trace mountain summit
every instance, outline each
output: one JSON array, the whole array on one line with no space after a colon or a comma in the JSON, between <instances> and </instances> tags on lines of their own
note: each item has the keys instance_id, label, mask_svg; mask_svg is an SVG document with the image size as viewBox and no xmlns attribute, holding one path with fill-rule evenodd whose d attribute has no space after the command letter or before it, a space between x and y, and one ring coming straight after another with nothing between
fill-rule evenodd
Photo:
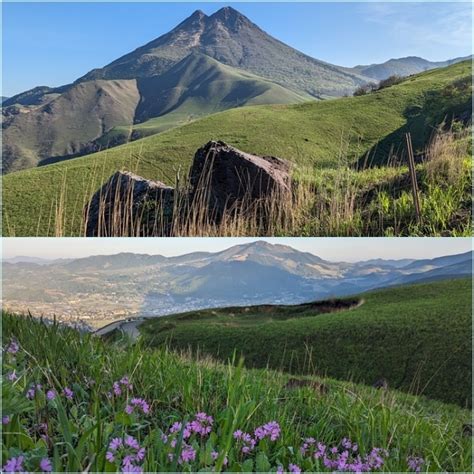
<instances>
[{"instance_id":1,"label":"mountain summit","mask_svg":"<svg viewBox=\"0 0 474 474\"><path fill-rule=\"evenodd\" d=\"M94 69L84 76L79 81L102 79L121 79L144 78L161 74L188 55L193 51L198 51L209 56L226 65L248 71L296 91L316 97L331 95L342 95L366 80L358 74L311 58L270 36L238 11L230 7L224 7L209 16L198 10L169 32L128 54L99 69Z\"/></svg>"}]
</instances>

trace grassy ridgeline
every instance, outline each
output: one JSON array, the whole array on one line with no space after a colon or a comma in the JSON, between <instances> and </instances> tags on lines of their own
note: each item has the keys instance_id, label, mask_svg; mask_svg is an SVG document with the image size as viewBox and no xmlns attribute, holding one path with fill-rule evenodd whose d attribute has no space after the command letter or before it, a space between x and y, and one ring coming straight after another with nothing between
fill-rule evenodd
<instances>
[{"instance_id":1,"label":"grassy ridgeline","mask_svg":"<svg viewBox=\"0 0 474 474\"><path fill-rule=\"evenodd\" d=\"M303 313L296 311L293 316L270 318L267 311L250 311L240 314L231 309L217 313L211 310L198 312L194 317L166 317L148 321L141 328L146 341L155 346L166 344L179 349L191 348L224 360L232 356L234 349L244 355L246 364L253 367L269 367L295 373L308 374L316 373L336 378L371 384L382 377L388 380L390 387L424 395L447 402L470 406L472 373L471 364L471 279L459 279L380 290L362 295L364 302L360 307L347 311L325 314L316 314L310 310ZM247 317L254 323L250 326L246 321Z\"/></svg>"},{"instance_id":2,"label":"grassy ridgeline","mask_svg":"<svg viewBox=\"0 0 474 474\"><path fill-rule=\"evenodd\" d=\"M30 169L8 175L3 178L3 222L6 235L80 235L83 206L112 173L120 169L135 171L143 176L173 184L179 169L182 176L186 173L196 149L211 139L223 140L245 151L259 154L280 156L297 164L301 173L312 179L332 182L331 175L326 176L322 170L341 172L350 163L370 161L383 164L388 160L392 146L395 153L404 148L404 132L411 132L415 149L421 149L437 125L455 115L469 113L471 109L470 61L466 61L446 68L430 71L408 78L400 84L360 97L352 97L284 106L255 106L238 108L213 115L165 132L101 152L48 166ZM369 188L376 188L387 179L372 179ZM389 168L386 178L394 174ZM322 229L324 235L329 235L328 229ZM297 229L298 235L302 235L303 229Z\"/></svg>"},{"instance_id":3,"label":"grassy ridgeline","mask_svg":"<svg viewBox=\"0 0 474 474\"><path fill-rule=\"evenodd\" d=\"M382 471L407 472L407 456L421 456L425 461L421 471L463 472L471 469L471 439L462 436L462 426L470 420L470 411L391 390L386 393L350 383L326 379L327 393L321 394L307 388L289 390L283 389L288 377L270 370L249 370L217 364L208 358L192 359L188 356L172 354L163 349L151 350L139 345L129 347L124 341L112 346L92 336L56 326L47 327L32 319L3 314L3 338L5 346L15 339L21 346L17 354L4 353L3 376L16 369L17 381L3 381L3 414L11 417L10 423L3 426L2 447L4 461L22 452L31 464L37 465L40 458L49 456L54 472L80 472L87 468L92 472L116 471L115 465L105 460L107 446L113 437L131 434L147 449L142 466L145 472L177 470L211 470L214 464L204 452L208 447L227 454L229 471L275 471L277 466L295 463L306 471L326 470L317 462L301 456L302 437L311 436L329 445L336 444L345 436L358 443L360 454L367 453L374 446L389 449ZM178 466L168 459L169 448L160 441L161 435L173 422L191 418L197 411L206 411L216 419L208 442L193 444L199 454L193 463ZM231 433L238 428L250 432L257 426L271 420L278 421L282 434L276 442L260 444L249 456L242 457ZM107 398L114 382L119 380L127 375L133 384L132 395L142 397L150 403L150 415L124 415L125 400L121 397ZM24 398L32 383L41 383L43 387L32 403ZM36 424L47 420L49 441L44 443ZM58 396L50 402L43 397L46 390L55 390ZM60 394L66 386L73 390L72 401Z\"/></svg>"}]
</instances>

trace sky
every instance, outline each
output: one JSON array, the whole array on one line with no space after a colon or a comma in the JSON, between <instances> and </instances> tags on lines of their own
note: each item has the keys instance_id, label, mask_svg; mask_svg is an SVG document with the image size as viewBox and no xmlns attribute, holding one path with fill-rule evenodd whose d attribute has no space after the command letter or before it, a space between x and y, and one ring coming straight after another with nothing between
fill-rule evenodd
<instances>
[{"instance_id":1,"label":"sky","mask_svg":"<svg viewBox=\"0 0 474 474\"><path fill-rule=\"evenodd\" d=\"M413 258L422 259L467 252L472 249L472 241L468 238L303 238L224 238L219 238L6 238L2 239L4 259L20 256L38 257L47 259L84 257L94 255L116 254L122 252L157 254L168 256L180 255L197 251L217 252L235 245L261 240L276 244L288 245L298 250L309 252L329 261L341 261L352 262L377 258L392 259Z\"/></svg>"},{"instance_id":2,"label":"sky","mask_svg":"<svg viewBox=\"0 0 474 474\"><path fill-rule=\"evenodd\" d=\"M93 68L100 67L167 32L199 8L209 15L223 6L229 5L239 10L271 35L311 56L337 65L348 66L384 62L390 58L416 55L431 60L442 60L472 54L471 25L472 6L470 2L368 3L289 3L187 3L183 2L167 3L93 3L21 3L4 1L2 5L3 21L3 78L2 96L10 96L39 85L58 86L72 82Z\"/></svg>"}]
</instances>

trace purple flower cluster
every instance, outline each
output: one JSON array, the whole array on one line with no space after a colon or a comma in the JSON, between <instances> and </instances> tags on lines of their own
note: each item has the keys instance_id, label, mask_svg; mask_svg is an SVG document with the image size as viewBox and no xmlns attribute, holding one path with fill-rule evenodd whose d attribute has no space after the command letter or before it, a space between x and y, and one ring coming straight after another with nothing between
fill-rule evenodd
<instances>
[{"instance_id":1,"label":"purple flower cluster","mask_svg":"<svg viewBox=\"0 0 474 474\"><path fill-rule=\"evenodd\" d=\"M121 468L122 472L127 473L142 473L143 469L139 464L144 460L146 451L145 448L141 447L136 439L131 436L127 435L123 438L116 437L112 439L108 446L108 450L106 454L106 458L110 463L114 463Z\"/></svg>"},{"instance_id":2,"label":"purple flower cluster","mask_svg":"<svg viewBox=\"0 0 474 474\"><path fill-rule=\"evenodd\" d=\"M209 435L211 433L214 420L212 416L210 416L203 412L195 414L195 419L186 425L186 429L192 434L196 434L202 437Z\"/></svg>"},{"instance_id":3,"label":"purple flower cluster","mask_svg":"<svg viewBox=\"0 0 474 474\"><path fill-rule=\"evenodd\" d=\"M423 458L415 456L409 456L407 459L408 468L412 471L418 473L420 472L422 467L425 463L425 461Z\"/></svg>"},{"instance_id":4,"label":"purple flower cluster","mask_svg":"<svg viewBox=\"0 0 474 474\"><path fill-rule=\"evenodd\" d=\"M320 459L324 466L329 469L337 471L352 472L370 472L376 470L381 469L388 454L386 450L379 448L373 448L369 453L364 456L358 455L358 445L345 437L338 446L328 447L323 442L318 442L313 438L306 438L300 450L301 454L306 457L311 457L317 460Z\"/></svg>"},{"instance_id":5,"label":"purple flower cluster","mask_svg":"<svg viewBox=\"0 0 474 474\"><path fill-rule=\"evenodd\" d=\"M199 412L195 416L193 420L184 425L180 422L173 423L169 430L169 434L164 433L161 440L172 448L176 447L178 440L178 435L182 433L183 441L181 447L181 451L178 457L178 463L183 464L195 461L197 453L193 446L188 442L193 435L203 438L207 437L211 433L214 420L212 416L210 416L203 412ZM218 452L213 452L211 455L213 460L216 460L218 456ZM174 453L169 453L168 457L171 462L174 458ZM227 462L225 458L224 466Z\"/></svg>"},{"instance_id":6,"label":"purple flower cluster","mask_svg":"<svg viewBox=\"0 0 474 474\"><path fill-rule=\"evenodd\" d=\"M178 459L178 463L180 464L187 463L194 461L196 457L196 450L190 445L186 443L183 443L180 455Z\"/></svg>"},{"instance_id":7,"label":"purple flower cluster","mask_svg":"<svg viewBox=\"0 0 474 474\"><path fill-rule=\"evenodd\" d=\"M275 421L271 421L255 429L255 440L261 440L268 437L271 441L276 441L280 436L281 430L279 424Z\"/></svg>"},{"instance_id":8,"label":"purple flower cluster","mask_svg":"<svg viewBox=\"0 0 474 474\"><path fill-rule=\"evenodd\" d=\"M171 426L170 430L170 434L178 433L183 430L183 439L187 440L194 434L198 435L201 437L205 437L210 434L212 430L212 426L214 422L213 417L208 415L204 412L196 413L194 420L188 423L183 427L182 423L176 422Z\"/></svg>"},{"instance_id":9,"label":"purple flower cluster","mask_svg":"<svg viewBox=\"0 0 474 474\"><path fill-rule=\"evenodd\" d=\"M40 384L31 384L29 389L27 390L26 394L26 398L30 399L28 400L33 400L35 397L36 393L41 392L42 388L42 385Z\"/></svg>"},{"instance_id":10,"label":"purple flower cluster","mask_svg":"<svg viewBox=\"0 0 474 474\"><path fill-rule=\"evenodd\" d=\"M51 462L49 458L43 458L40 462L40 467L43 472L52 472L52 466Z\"/></svg>"},{"instance_id":11,"label":"purple flower cluster","mask_svg":"<svg viewBox=\"0 0 474 474\"><path fill-rule=\"evenodd\" d=\"M73 391L68 387L65 387L63 390L63 395L64 395L66 399L71 400L73 399L74 395Z\"/></svg>"},{"instance_id":12,"label":"purple flower cluster","mask_svg":"<svg viewBox=\"0 0 474 474\"><path fill-rule=\"evenodd\" d=\"M255 439L248 433L244 432L241 431L243 430L238 430L233 433L233 435L234 439L238 441L241 446L241 453L247 455L251 453L255 447L256 443Z\"/></svg>"},{"instance_id":13,"label":"purple flower cluster","mask_svg":"<svg viewBox=\"0 0 474 474\"><path fill-rule=\"evenodd\" d=\"M24 472L24 465L23 467L24 460L24 456L20 456L16 457L13 457L6 462L2 469L2 472L7 473L20 473Z\"/></svg>"},{"instance_id":14,"label":"purple flower cluster","mask_svg":"<svg viewBox=\"0 0 474 474\"><path fill-rule=\"evenodd\" d=\"M12 382L13 382L18 379L18 377L16 373L16 370L12 370L14 371L8 373L7 375L7 379Z\"/></svg>"},{"instance_id":15,"label":"purple flower cluster","mask_svg":"<svg viewBox=\"0 0 474 474\"><path fill-rule=\"evenodd\" d=\"M213 461L216 461L218 459L219 455L220 454L216 451L212 451L211 453L211 457ZM225 456L223 462L223 466L227 466L228 464L228 460L227 456Z\"/></svg>"},{"instance_id":16,"label":"purple flower cluster","mask_svg":"<svg viewBox=\"0 0 474 474\"><path fill-rule=\"evenodd\" d=\"M135 412L137 408L139 411L140 409L143 414L149 414L150 410L149 404L143 399L141 398L132 398L125 408L125 412L130 415Z\"/></svg>"},{"instance_id":17,"label":"purple flower cluster","mask_svg":"<svg viewBox=\"0 0 474 474\"><path fill-rule=\"evenodd\" d=\"M130 391L133 389L133 385L131 384L129 379L128 376L123 376L119 381L115 381L113 384L112 388L112 392L108 392L111 397L113 395L118 396L122 395L123 391Z\"/></svg>"},{"instance_id":18,"label":"purple flower cluster","mask_svg":"<svg viewBox=\"0 0 474 474\"><path fill-rule=\"evenodd\" d=\"M288 466L288 472L296 474L301 474L302 470L301 469L298 465L290 463ZM286 472L283 467L283 466L280 465L277 469L277 474L284 474L284 472Z\"/></svg>"},{"instance_id":19,"label":"purple flower cluster","mask_svg":"<svg viewBox=\"0 0 474 474\"><path fill-rule=\"evenodd\" d=\"M18 342L14 339L13 338L5 348L4 350L8 353L13 355L17 353L18 352L20 347Z\"/></svg>"},{"instance_id":20,"label":"purple flower cluster","mask_svg":"<svg viewBox=\"0 0 474 474\"><path fill-rule=\"evenodd\" d=\"M11 420L10 417L11 416L5 415L3 416L2 417L2 425L6 425L10 423Z\"/></svg>"},{"instance_id":21,"label":"purple flower cluster","mask_svg":"<svg viewBox=\"0 0 474 474\"><path fill-rule=\"evenodd\" d=\"M256 428L253 437L248 433L238 430L234 432L233 437L239 442L241 446L241 450L242 454L248 455L252 452L256 445L258 441L268 438L271 441L275 441L279 439L281 433L281 429L279 425L276 421L272 421Z\"/></svg>"},{"instance_id":22,"label":"purple flower cluster","mask_svg":"<svg viewBox=\"0 0 474 474\"><path fill-rule=\"evenodd\" d=\"M18 455L20 456L10 458L3 467L1 472L6 473L27 473L27 466L25 466L25 455ZM52 464L49 458L45 457L40 460L39 465L41 472L52 472Z\"/></svg>"},{"instance_id":23,"label":"purple flower cluster","mask_svg":"<svg viewBox=\"0 0 474 474\"><path fill-rule=\"evenodd\" d=\"M56 397L56 392L53 390L51 389L46 392L46 398L49 400L54 400Z\"/></svg>"},{"instance_id":24,"label":"purple flower cluster","mask_svg":"<svg viewBox=\"0 0 474 474\"><path fill-rule=\"evenodd\" d=\"M43 387L40 383L36 384L32 383L27 391L26 396L29 400L33 400L37 394L43 390ZM62 392L66 399L71 400L73 399L74 395L73 391L69 387L65 387ZM54 389L50 389L46 391L46 396L47 400L51 401L55 399L57 395L57 393Z\"/></svg>"},{"instance_id":25,"label":"purple flower cluster","mask_svg":"<svg viewBox=\"0 0 474 474\"><path fill-rule=\"evenodd\" d=\"M36 432L40 435L41 439L43 439L46 444L50 444L50 439L48 435L48 424L44 422L45 423L40 423L35 425L34 428Z\"/></svg>"},{"instance_id":26,"label":"purple flower cluster","mask_svg":"<svg viewBox=\"0 0 474 474\"><path fill-rule=\"evenodd\" d=\"M183 441L181 447L181 451L178 458L178 464L188 463L194 461L196 457L196 450L189 444ZM170 444L171 448L175 448L177 441L176 439L173 439ZM168 459L173 462L174 457L174 453L168 453Z\"/></svg>"}]
</instances>

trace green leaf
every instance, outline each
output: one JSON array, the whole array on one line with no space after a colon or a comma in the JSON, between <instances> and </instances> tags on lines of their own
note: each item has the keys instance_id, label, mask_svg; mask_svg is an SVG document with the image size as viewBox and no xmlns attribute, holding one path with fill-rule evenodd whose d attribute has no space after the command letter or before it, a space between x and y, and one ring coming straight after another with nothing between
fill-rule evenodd
<instances>
[{"instance_id":1,"label":"green leaf","mask_svg":"<svg viewBox=\"0 0 474 474\"><path fill-rule=\"evenodd\" d=\"M242 463L242 472L253 472L254 463L252 459L248 459Z\"/></svg>"},{"instance_id":2,"label":"green leaf","mask_svg":"<svg viewBox=\"0 0 474 474\"><path fill-rule=\"evenodd\" d=\"M257 472L267 472L270 470L271 466L265 453L261 452L259 452L256 457L256 468Z\"/></svg>"}]
</instances>

